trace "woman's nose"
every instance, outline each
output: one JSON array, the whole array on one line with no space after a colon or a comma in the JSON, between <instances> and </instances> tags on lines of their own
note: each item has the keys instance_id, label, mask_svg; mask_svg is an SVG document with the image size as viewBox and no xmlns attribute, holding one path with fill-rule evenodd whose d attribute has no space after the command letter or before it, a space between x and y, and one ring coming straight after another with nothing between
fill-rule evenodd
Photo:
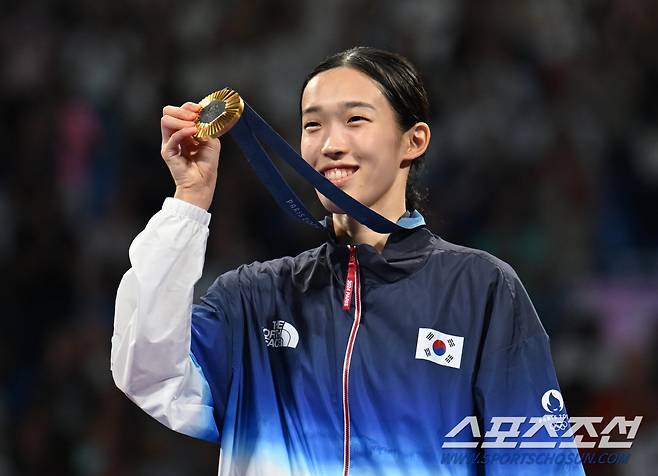
<instances>
[{"instance_id":1,"label":"woman's nose","mask_svg":"<svg viewBox=\"0 0 658 476\"><path fill-rule=\"evenodd\" d=\"M331 158L339 158L346 154L346 147L345 143L341 138L334 135L328 135L321 150L322 154Z\"/></svg>"}]
</instances>

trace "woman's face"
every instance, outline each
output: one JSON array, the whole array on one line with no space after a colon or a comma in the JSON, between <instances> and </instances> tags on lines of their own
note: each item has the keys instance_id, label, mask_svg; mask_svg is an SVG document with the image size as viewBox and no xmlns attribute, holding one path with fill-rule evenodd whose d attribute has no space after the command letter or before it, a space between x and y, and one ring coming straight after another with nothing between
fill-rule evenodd
<instances>
[{"instance_id":1,"label":"woman's face","mask_svg":"<svg viewBox=\"0 0 658 476\"><path fill-rule=\"evenodd\" d=\"M301 152L304 159L331 181L355 199L383 214L402 214L404 210L405 187L409 168L401 165L404 158L404 135L397 123L394 111L374 80L357 70L347 67L339 67L319 73L309 81L302 95L302 123ZM321 203L330 213L344 213L340 209L318 192Z\"/></svg>"}]
</instances>

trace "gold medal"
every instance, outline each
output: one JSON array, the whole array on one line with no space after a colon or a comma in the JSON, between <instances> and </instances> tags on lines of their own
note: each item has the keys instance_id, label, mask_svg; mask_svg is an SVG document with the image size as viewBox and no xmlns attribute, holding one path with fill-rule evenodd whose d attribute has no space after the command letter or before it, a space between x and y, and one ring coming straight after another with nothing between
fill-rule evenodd
<instances>
[{"instance_id":1,"label":"gold medal","mask_svg":"<svg viewBox=\"0 0 658 476\"><path fill-rule=\"evenodd\" d=\"M229 131L239 120L244 109L244 102L237 92L229 88L225 88L221 90L214 92L202 99L199 104L202 108L196 122L196 126L198 131L195 137L200 139L213 138L219 137Z\"/></svg>"}]
</instances>

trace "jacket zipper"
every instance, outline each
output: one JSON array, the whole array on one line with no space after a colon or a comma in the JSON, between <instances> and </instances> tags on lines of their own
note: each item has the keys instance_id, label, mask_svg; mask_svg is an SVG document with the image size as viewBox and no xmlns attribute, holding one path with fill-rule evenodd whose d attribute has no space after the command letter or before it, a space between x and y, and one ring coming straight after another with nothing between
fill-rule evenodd
<instances>
[{"instance_id":1,"label":"jacket zipper","mask_svg":"<svg viewBox=\"0 0 658 476\"><path fill-rule=\"evenodd\" d=\"M342 310L349 310L351 306L351 302L354 291L356 276L356 245L348 245L349 253L348 269L345 284Z\"/></svg>"},{"instance_id":2,"label":"jacket zipper","mask_svg":"<svg viewBox=\"0 0 658 476\"><path fill-rule=\"evenodd\" d=\"M343 409L344 431L344 447L343 476L348 476L350 463L350 423L349 400L349 373L352 354L353 349L361 318L361 301L360 278L358 263L356 256L356 245L348 245L349 253L349 260L343 300L343 310L349 310L351 306L352 295L354 295L355 308L354 315L354 319L349 337L344 360L342 381L343 389Z\"/></svg>"}]
</instances>

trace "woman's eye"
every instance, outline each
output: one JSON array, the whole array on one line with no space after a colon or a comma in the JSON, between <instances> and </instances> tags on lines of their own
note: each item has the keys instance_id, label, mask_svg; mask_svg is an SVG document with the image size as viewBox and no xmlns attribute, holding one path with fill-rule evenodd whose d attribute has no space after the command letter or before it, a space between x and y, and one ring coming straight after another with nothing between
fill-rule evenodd
<instances>
[{"instance_id":1,"label":"woman's eye","mask_svg":"<svg viewBox=\"0 0 658 476\"><path fill-rule=\"evenodd\" d=\"M366 121L368 120L364 117L360 116L353 116L349 118L348 123L353 122L362 121Z\"/></svg>"},{"instance_id":2,"label":"woman's eye","mask_svg":"<svg viewBox=\"0 0 658 476\"><path fill-rule=\"evenodd\" d=\"M308 122L303 125L304 130L305 129L319 127L320 124L316 122Z\"/></svg>"}]
</instances>

